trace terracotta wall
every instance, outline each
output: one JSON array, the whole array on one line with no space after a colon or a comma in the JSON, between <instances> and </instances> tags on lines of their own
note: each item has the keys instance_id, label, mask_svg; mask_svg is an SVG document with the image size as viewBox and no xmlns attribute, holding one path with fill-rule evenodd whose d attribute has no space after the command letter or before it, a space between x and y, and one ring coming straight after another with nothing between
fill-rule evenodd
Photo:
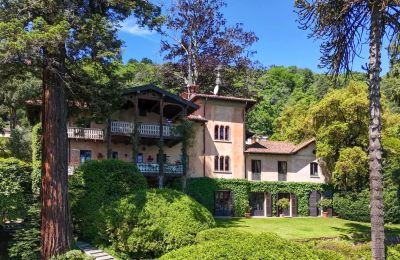
<instances>
[{"instance_id":1,"label":"terracotta wall","mask_svg":"<svg viewBox=\"0 0 400 260\"><path fill-rule=\"evenodd\" d=\"M222 101L211 99L208 100L200 99L195 102L201 107L194 113L205 117L209 121L202 127L199 123L195 129L195 144L190 152L189 163L189 170L192 177L200 177L204 176L214 178L244 178L244 137L245 131L244 120L244 110L245 108L243 103ZM217 156L229 156L230 160L230 168L229 172L214 171L214 157ZM230 136L229 141L214 140L214 130L216 125L223 126L229 126L230 132ZM205 133L203 128L205 126Z\"/></svg>"},{"instance_id":2,"label":"terracotta wall","mask_svg":"<svg viewBox=\"0 0 400 260\"><path fill-rule=\"evenodd\" d=\"M278 161L287 161L287 182L306 182L323 183L325 180L320 167L318 165L318 177L310 176L310 162L317 162L316 157L313 151L315 151L315 144L311 144L294 155L284 155L262 154L248 154L246 157L246 163L247 179L252 180L251 164L251 160L261 160L261 181L278 181Z\"/></svg>"}]
</instances>

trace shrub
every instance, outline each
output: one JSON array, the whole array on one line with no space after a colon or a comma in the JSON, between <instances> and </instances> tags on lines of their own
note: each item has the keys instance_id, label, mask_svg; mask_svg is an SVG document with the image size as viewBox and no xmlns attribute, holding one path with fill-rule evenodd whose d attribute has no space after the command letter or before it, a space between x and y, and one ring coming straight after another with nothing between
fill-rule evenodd
<instances>
[{"instance_id":1,"label":"shrub","mask_svg":"<svg viewBox=\"0 0 400 260\"><path fill-rule=\"evenodd\" d=\"M41 180L41 129L41 124L39 123L32 128L32 142L31 146L32 152L32 172L31 176L32 182L32 188L33 192L36 196L40 194Z\"/></svg>"},{"instance_id":2,"label":"shrub","mask_svg":"<svg viewBox=\"0 0 400 260\"><path fill-rule=\"evenodd\" d=\"M52 259L50 260L94 260L95 258L88 255L78 250L72 250L65 253L65 254L50 258Z\"/></svg>"},{"instance_id":3,"label":"shrub","mask_svg":"<svg viewBox=\"0 0 400 260\"><path fill-rule=\"evenodd\" d=\"M333 208L340 218L357 221L367 222L370 221L370 211L369 207L370 199L369 190L364 190L360 192L336 193L334 194L333 203Z\"/></svg>"},{"instance_id":4,"label":"shrub","mask_svg":"<svg viewBox=\"0 0 400 260\"><path fill-rule=\"evenodd\" d=\"M344 259L332 252L320 252L317 250L313 250L299 243L284 239L275 234L269 233L254 234L243 231L239 231L232 229L217 228L215 229L207 230L199 233L196 239L197 243L194 245L179 249L166 254L159 259L272 259Z\"/></svg>"},{"instance_id":5,"label":"shrub","mask_svg":"<svg viewBox=\"0 0 400 260\"><path fill-rule=\"evenodd\" d=\"M318 250L321 252L327 252L325 251L333 252L347 259L357 260L360 259L371 259L371 251L370 244L366 243L355 245L348 241L332 240L315 240L306 244L314 250Z\"/></svg>"},{"instance_id":6,"label":"shrub","mask_svg":"<svg viewBox=\"0 0 400 260\"><path fill-rule=\"evenodd\" d=\"M105 223L104 233L102 237L98 237L103 245L107 246L108 241L111 241L111 247L118 251L128 254L134 259L143 258L152 258L157 257L168 251L192 244L197 233L201 231L215 226L215 222L211 214L202 206L192 198L180 192L167 189L161 190L143 190L110 203L107 207L103 207L98 218Z\"/></svg>"},{"instance_id":7,"label":"shrub","mask_svg":"<svg viewBox=\"0 0 400 260\"><path fill-rule=\"evenodd\" d=\"M29 164L14 158L0 158L0 225L4 219L14 220L17 218L24 218L27 209L28 201L31 195L31 184L30 175L31 169Z\"/></svg>"},{"instance_id":8,"label":"shrub","mask_svg":"<svg viewBox=\"0 0 400 260\"><path fill-rule=\"evenodd\" d=\"M105 228L104 223L98 217L101 208L110 203L110 201L115 200L126 195L132 194L137 191L147 187L146 179L140 174L134 164L117 160L104 160L102 161L89 161L80 166L70 178L69 184L70 186L70 197L73 219L76 226L76 230L84 239L95 240L99 240L99 233Z\"/></svg>"}]
</instances>

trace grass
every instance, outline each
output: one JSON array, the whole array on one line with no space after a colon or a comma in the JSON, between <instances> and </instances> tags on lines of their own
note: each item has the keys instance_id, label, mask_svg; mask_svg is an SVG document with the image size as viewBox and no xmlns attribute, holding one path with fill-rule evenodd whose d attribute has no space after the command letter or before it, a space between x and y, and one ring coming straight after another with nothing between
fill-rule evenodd
<instances>
[{"instance_id":1,"label":"grass","mask_svg":"<svg viewBox=\"0 0 400 260\"><path fill-rule=\"evenodd\" d=\"M339 238L349 240L356 242L364 242L370 240L370 225L365 223L350 221L337 218L310 218L252 218L248 219L244 218L217 218L216 220L218 227L231 227L255 233L264 232L274 232L284 238L295 240L305 240L319 238ZM387 237L400 237L400 224L395 225L385 225L385 233Z\"/></svg>"}]
</instances>

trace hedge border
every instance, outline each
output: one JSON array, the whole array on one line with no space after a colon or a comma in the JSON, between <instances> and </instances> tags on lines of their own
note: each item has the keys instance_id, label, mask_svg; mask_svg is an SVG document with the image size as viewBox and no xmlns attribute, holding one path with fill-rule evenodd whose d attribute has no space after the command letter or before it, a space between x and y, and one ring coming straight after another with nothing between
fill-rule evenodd
<instances>
[{"instance_id":1,"label":"hedge border","mask_svg":"<svg viewBox=\"0 0 400 260\"><path fill-rule=\"evenodd\" d=\"M317 191L324 192L333 190L331 186L327 184L319 183L284 182L251 181L240 179L214 179L206 177L201 178L192 178L188 180L187 193L194 198L204 206L212 213L214 212L214 192L220 190L229 190L233 192L234 196L234 216L239 217L243 216L249 201L249 192L268 192L272 194L272 204L273 214L275 214L276 195L279 193L293 193L297 195L298 211L298 216L309 216L309 206L308 204L310 191Z\"/></svg>"}]
</instances>

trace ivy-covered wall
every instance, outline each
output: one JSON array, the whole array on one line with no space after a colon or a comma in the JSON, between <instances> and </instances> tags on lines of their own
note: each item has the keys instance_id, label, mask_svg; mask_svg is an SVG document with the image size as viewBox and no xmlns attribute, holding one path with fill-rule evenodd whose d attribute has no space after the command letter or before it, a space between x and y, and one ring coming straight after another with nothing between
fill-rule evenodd
<instances>
[{"instance_id":1,"label":"ivy-covered wall","mask_svg":"<svg viewBox=\"0 0 400 260\"><path fill-rule=\"evenodd\" d=\"M277 193L292 193L296 194L298 203L298 216L307 216L309 213L309 207L308 205L310 192L314 190L323 192L332 190L330 186L326 184L312 183L279 182L251 181L240 179L222 179L200 178L190 178L188 182L187 192L209 210L213 213L214 211L214 192L218 190L229 190L233 192L234 200L234 216L243 216L246 208L249 202L249 192L268 192L272 194L272 204L273 214L275 214Z\"/></svg>"}]
</instances>

